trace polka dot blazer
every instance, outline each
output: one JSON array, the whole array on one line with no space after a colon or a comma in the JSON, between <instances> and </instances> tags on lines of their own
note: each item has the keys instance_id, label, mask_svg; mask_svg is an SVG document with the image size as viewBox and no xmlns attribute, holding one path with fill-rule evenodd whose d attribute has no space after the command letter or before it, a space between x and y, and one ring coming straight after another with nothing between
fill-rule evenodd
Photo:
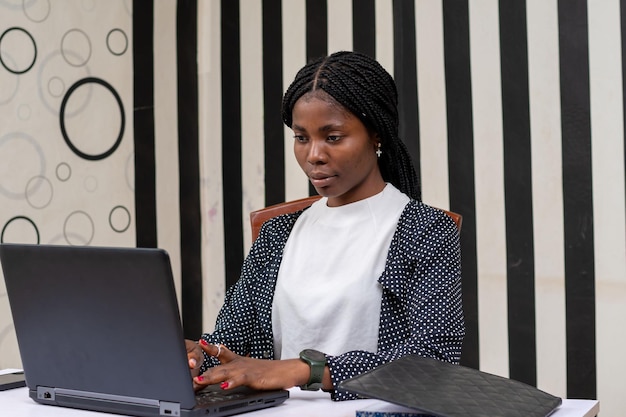
<instances>
[{"instance_id":1,"label":"polka dot blazer","mask_svg":"<svg viewBox=\"0 0 626 417\"><path fill-rule=\"evenodd\" d=\"M336 356L328 356L328 363L334 387L343 380L360 374L382 364L410 354L417 354L453 363L459 363L464 332L464 325L461 297L460 250L458 229L450 217L441 211L411 199L400 218L388 252L385 268L378 281L382 287L381 313L379 319L378 348L376 352L352 351ZM249 355L254 358L269 359L274 358L271 316L273 296L284 247L290 232L301 212L274 217L264 224L243 265L240 280L227 291L224 304L218 315L214 332L202 336L208 343L222 343L239 355ZM357 398L353 394L335 389L331 394L333 401ZM216 359L206 356L201 371L220 363Z\"/></svg>"}]
</instances>

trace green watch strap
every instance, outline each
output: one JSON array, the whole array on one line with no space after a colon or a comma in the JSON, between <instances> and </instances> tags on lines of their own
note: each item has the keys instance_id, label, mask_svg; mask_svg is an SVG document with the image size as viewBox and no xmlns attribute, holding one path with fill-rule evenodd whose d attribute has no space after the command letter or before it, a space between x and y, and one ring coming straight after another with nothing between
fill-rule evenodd
<instances>
[{"instance_id":1,"label":"green watch strap","mask_svg":"<svg viewBox=\"0 0 626 417\"><path fill-rule=\"evenodd\" d=\"M303 390L310 390L314 391L322 388L322 384L325 367L327 362L326 357L323 353L312 349L304 349L300 354L300 359L307 363L310 367L310 376L308 382L300 387Z\"/></svg>"}]
</instances>

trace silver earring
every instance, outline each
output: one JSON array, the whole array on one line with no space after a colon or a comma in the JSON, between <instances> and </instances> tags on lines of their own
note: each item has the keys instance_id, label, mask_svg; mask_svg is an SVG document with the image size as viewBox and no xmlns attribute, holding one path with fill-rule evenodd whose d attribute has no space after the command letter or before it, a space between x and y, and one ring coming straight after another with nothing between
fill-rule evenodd
<instances>
[{"instance_id":1,"label":"silver earring","mask_svg":"<svg viewBox=\"0 0 626 417\"><path fill-rule=\"evenodd\" d=\"M378 158L380 158L382 154L381 148L381 144L379 143L378 142L377 147L376 153Z\"/></svg>"}]
</instances>

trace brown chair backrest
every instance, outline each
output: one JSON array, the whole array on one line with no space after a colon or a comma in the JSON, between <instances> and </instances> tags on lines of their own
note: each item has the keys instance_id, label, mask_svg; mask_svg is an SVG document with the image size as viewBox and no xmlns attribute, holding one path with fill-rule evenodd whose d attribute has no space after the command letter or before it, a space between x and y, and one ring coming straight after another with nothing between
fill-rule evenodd
<instances>
[{"instance_id":1,"label":"brown chair backrest","mask_svg":"<svg viewBox=\"0 0 626 417\"><path fill-rule=\"evenodd\" d=\"M254 242L258 236L261 227L264 222L279 215L289 213L295 212L310 206L314 202L318 200L321 196L318 195L277 204L260 209L250 213L250 217L252 234L252 241ZM460 231L462 223L462 215L449 211L441 209L443 211L452 218Z\"/></svg>"}]
</instances>

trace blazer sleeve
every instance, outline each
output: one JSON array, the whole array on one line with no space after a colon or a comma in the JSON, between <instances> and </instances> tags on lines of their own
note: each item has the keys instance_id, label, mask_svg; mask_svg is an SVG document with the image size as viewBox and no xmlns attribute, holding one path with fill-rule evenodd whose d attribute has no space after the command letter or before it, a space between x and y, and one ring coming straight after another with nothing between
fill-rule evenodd
<instances>
[{"instance_id":1,"label":"blazer sleeve","mask_svg":"<svg viewBox=\"0 0 626 417\"><path fill-rule=\"evenodd\" d=\"M271 219L262 226L258 237L253 244L243 263L240 276L236 283L226 291L224 303L218 314L214 331L201 336L206 342L213 344L221 343L237 354L262 359L274 359L271 323L271 308L275 286L283 249L298 214L296 213ZM201 372L220 363L217 359L205 355L205 359L201 368Z\"/></svg>"}]
</instances>

